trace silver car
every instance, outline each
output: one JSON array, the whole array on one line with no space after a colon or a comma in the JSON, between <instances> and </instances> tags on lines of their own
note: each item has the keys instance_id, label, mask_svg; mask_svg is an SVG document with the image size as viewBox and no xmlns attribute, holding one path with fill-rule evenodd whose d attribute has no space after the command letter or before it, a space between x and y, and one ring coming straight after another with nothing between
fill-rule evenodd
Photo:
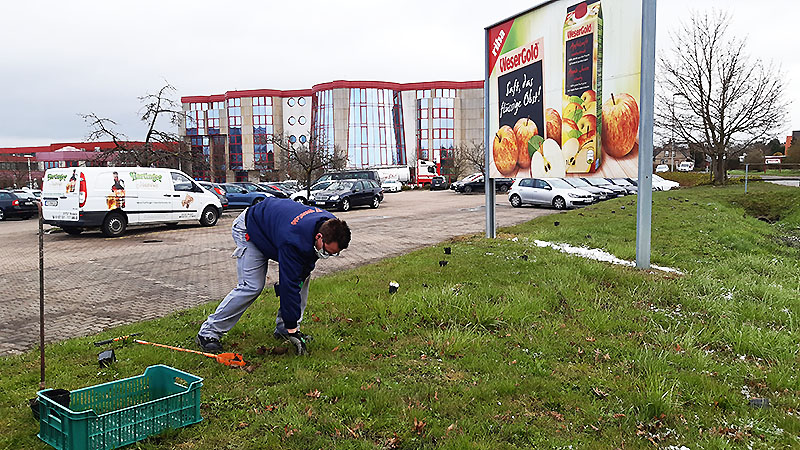
<instances>
[{"instance_id":1,"label":"silver car","mask_svg":"<svg viewBox=\"0 0 800 450\"><path fill-rule=\"evenodd\" d=\"M558 178L523 178L515 180L509 192L509 201L513 207L519 207L525 204L546 205L559 209L571 208L580 205L588 205L593 203L593 197L589 192L575 188L562 179Z\"/></svg>"}]
</instances>

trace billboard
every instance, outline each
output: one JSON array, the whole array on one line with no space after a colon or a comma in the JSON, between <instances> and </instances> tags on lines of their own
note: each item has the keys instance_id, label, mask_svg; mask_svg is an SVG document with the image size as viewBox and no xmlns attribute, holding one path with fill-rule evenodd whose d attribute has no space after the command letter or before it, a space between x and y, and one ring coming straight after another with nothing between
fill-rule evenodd
<instances>
[{"instance_id":1,"label":"billboard","mask_svg":"<svg viewBox=\"0 0 800 450\"><path fill-rule=\"evenodd\" d=\"M493 178L558 177L594 176L609 177L638 177L638 156L642 21L642 0L558 0L549 2L487 29L488 99L488 140L489 176Z\"/></svg>"}]
</instances>

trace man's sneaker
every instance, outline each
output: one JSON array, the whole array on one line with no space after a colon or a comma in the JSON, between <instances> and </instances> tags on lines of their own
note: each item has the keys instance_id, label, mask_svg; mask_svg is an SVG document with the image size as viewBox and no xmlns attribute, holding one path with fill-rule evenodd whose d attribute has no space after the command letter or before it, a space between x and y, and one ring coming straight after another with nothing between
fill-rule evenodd
<instances>
[{"instance_id":1,"label":"man's sneaker","mask_svg":"<svg viewBox=\"0 0 800 450\"><path fill-rule=\"evenodd\" d=\"M212 337L208 337L202 336L198 334L196 337L196 342L204 351L209 352L218 352L222 350L222 347L219 339Z\"/></svg>"},{"instance_id":2,"label":"man's sneaker","mask_svg":"<svg viewBox=\"0 0 800 450\"><path fill-rule=\"evenodd\" d=\"M273 334L273 338L280 340L288 340L289 334L287 333L281 333L276 330ZM304 340L305 341L309 342L313 340L313 336L298 331L297 334L299 334Z\"/></svg>"}]
</instances>

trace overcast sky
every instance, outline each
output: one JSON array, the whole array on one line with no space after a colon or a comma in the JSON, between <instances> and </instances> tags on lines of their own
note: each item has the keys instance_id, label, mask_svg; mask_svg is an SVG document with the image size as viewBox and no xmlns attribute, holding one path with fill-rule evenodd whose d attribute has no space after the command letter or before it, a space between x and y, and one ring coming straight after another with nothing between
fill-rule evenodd
<instances>
[{"instance_id":1,"label":"overcast sky","mask_svg":"<svg viewBox=\"0 0 800 450\"><path fill-rule=\"evenodd\" d=\"M484 79L484 27L536 5L541 1L492 0L488 1L461 0L351 1L152 1L6 1L0 22L0 147L32 146L84 141L89 131L79 114L92 112L115 120L130 139L141 139L145 130L136 117L141 105L136 97L159 90L166 80L177 88L177 96L220 94L230 90L259 89L306 89L319 83L341 79L409 82L447 80L463 81ZM793 21L781 22L781 17L793 17L798 4L789 0L659 0L657 52L670 47L669 32L689 16L690 10L723 9L732 13L734 28L746 39L750 54L780 64L787 80L787 92L793 102L782 136L800 128L800 60Z\"/></svg>"}]
</instances>

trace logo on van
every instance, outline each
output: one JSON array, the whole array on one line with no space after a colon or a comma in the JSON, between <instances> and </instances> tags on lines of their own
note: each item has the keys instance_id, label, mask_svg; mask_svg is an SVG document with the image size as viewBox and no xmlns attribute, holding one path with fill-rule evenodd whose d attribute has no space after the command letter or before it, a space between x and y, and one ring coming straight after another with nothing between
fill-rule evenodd
<instances>
[{"instance_id":1,"label":"logo on van","mask_svg":"<svg viewBox=\"0 0 800 450\"><path fill-rule=\"evenodd\" d=\"M47 181L54 180L63 181L67 179L67 175L65 174L48 174L47 179Z\"/></svg>"},{"instance_id":2,"label":"logo on van","mask_svg":"<svg viewBox=\"0 0 800 450\"><path fill-rule=\"evenodd\" d=\"M163 176L159 174L141 173L131 172L129 174L132 180L135 181L139 179L149 180L155 182L161 182Z\"/></svg>"}]
</instances>

